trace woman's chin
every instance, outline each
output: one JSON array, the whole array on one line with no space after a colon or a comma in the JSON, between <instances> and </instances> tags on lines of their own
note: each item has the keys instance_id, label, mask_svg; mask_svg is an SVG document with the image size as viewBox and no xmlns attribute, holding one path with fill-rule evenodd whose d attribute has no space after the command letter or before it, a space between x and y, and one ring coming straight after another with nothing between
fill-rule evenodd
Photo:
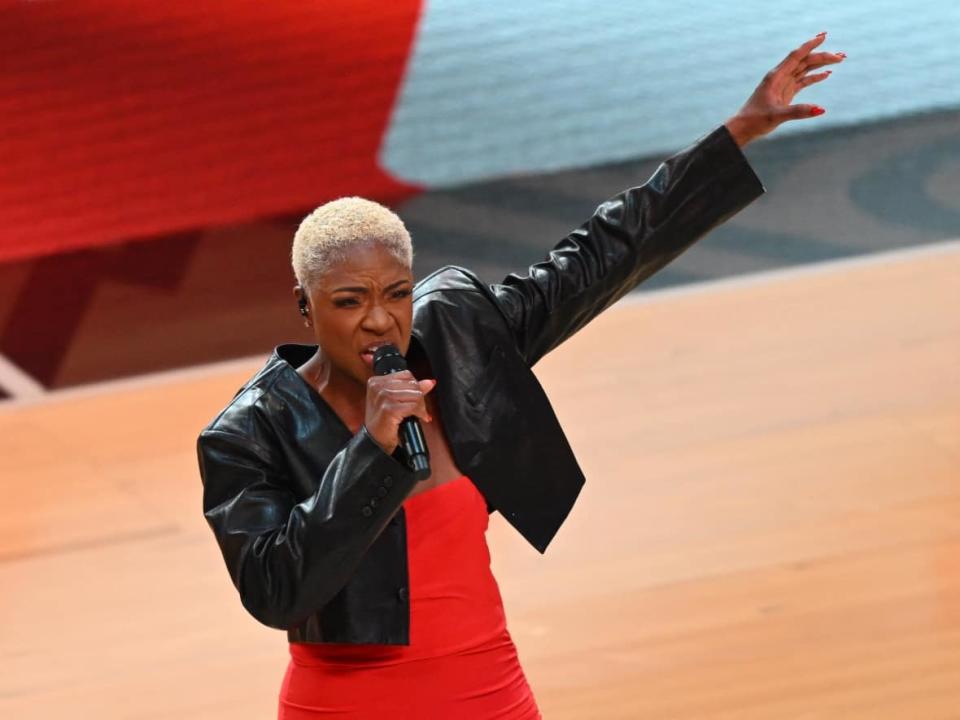
<instances>
[{"instance_id":1,"label":"woman's chin","mask_svg":"<svg viewBox=\"0 0 960 720\"><path fill-rule=\"evenodd\" d=\"M369 379L375 375L373 367L373 359L371 354L368 360L361 355L361 361L358 368L356 377L365 385Z\"/></svg>"}]
</instances>

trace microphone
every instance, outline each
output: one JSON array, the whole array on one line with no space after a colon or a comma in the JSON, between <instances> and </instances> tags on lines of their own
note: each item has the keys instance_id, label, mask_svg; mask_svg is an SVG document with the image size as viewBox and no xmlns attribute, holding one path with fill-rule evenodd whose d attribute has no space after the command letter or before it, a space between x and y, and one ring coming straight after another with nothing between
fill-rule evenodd
<instances>
[{"instance_id":1,"label":"microphone","mask_svg":"<svg viewBox=\"0 0 960 720\"><path fill-rule=\"evenodd\" d=\"M407 457L408 463L418 482L426 479L430 476L429 452L419 420L414 416L409 416L402 421L399 428L399 442ZM397 347L391 344L386 344L376 349L373 358L373 370L376 375L385 375L407 370L407 364L405 359L400 353Z\"/></svg>"}]
</instances>

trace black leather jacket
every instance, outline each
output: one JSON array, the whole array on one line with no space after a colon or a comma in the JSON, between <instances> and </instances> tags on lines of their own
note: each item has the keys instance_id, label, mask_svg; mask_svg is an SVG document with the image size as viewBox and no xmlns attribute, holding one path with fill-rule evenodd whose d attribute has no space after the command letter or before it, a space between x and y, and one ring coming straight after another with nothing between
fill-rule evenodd
<instances>
[{"instance_id":1,"label":"black leather jacket","mask_svg":"<svg viewBox=\"0 0 960 720\"><path fill-rule=\"evenodd\" d=\"M435 392L454 459L487 500L489 511L497 510L542 554L569 512L584 482L583 475L547 398L530 367L636 285L668 263L699 238L762 194L765 190L724 125L696 143L663 162L645 185L627 190L600 205L593 216L557 244L546 259L530 267L527 276L511 274L501 283L487 286L468 270L448 265L416 284L411 345L426 353L438 382ZM198 451L203 487L203 509L244 606L260 623L287 630L290 642L409 644L409 609L405 519L402 504L416 482L398 452L388 456L363 428L355 436L295 369L315 352L316 346L282 345L198 437Z\"/></svg>"}]
</instances>

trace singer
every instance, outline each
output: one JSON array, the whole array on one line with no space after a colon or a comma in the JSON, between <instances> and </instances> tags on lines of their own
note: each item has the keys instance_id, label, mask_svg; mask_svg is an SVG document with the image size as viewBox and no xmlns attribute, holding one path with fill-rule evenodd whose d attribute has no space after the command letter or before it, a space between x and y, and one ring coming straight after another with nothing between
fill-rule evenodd
<instances>
[{"instance_id":1,"label":"singer","mask_svg":"<svg viewBox=\"0 0 960 720\"><path fill-rule=\"evenodd\" d=\"M817 69L841 61L844 55L814 51L824 40L823 32L789 53L762 81L736 115L660 165L649 180L606 201L527 272L488 286L467 269L447 266L414 283L411 239L400 218L382 205L359 198L342 198L321 206L303 220L293 239L294 298L314 344L278 346L265 365L200 434L198 445L204 511L244 607L261 623L287 632L290 657L279 695L279 718L533 719L541 717L510 636L484 536L490 513L496 511L543 554L575 502L585 479L531 366L601 312L765 191L740 148L785 122L822 114L817 106L791 103L797 91L830 75ZM414 473L411 452L429 464Z\"/></svg>"}]
</instances>

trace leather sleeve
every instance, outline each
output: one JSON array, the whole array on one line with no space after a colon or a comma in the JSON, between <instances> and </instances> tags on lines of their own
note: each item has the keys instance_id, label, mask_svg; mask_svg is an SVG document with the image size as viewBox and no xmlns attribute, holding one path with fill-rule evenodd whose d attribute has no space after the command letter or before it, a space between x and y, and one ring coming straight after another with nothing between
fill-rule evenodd
<instances>
[{"instance_id":1,"label":"leather sleeve","mask_svg":"<svg viewBox=\"0 0 960 720\"><path fill-rule=\"evenodd\" d=\"M417 483L412 472L386 453L362 427L328 466L314 494L298 503L266 449L249 438L220 430L204 430L197 441L203 489L203 512L218 542L231 577L245 608L261 623L281 630L295 625L320 609L346 584L364 554ZM378 487L388 487L385 497L377 496ZM372 509L368 501L375 496L377 501Z\"/></svg>"},{"instance_id":2,"label":"leather sleeve","mask_svg":"<svg viewBox=\"0 0 960 720\"><path fill-rule=\"evenodd\" d=\"M542 262L531 265L526 276L511 274L501 283L489 286L521 352L530 366L589 322L594 317L683 252L698 239L766 192L727 128L723 124L696 143L665 160L644 185L626 190L601 204L591 218L560 241Z\"/></svg>"}]
</instances>

